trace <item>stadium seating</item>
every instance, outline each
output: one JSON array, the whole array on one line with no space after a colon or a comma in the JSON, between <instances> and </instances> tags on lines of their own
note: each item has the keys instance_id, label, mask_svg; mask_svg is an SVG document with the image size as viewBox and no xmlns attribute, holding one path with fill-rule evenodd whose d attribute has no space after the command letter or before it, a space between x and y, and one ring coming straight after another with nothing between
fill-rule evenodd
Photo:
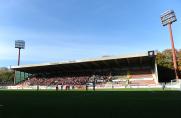
<instances>
[{"instance_id":1,"label":"stadium seating","mask_svg":"<svg viewBox=\"0 0 181 118\"><path fill-rule=\"evenodd\" d=\"M26 80L18 84L18 85L27 86L32 86L37 85L44 86L61 85L72 86L76 86L76 88L81 88L85 87L86 83L91 83L95 81L96 83L96 87L110 87L114 85L115 86L120 87L129 85L136 86L154 85L155 83L154 78L153 78L151 69L147 69L133 68L135 69L130 69L126 71L114 72L112 73L108 71L104 72L99 72L88 74L77 74L69 76L68 75L56 76L49 76L45 77L39 76L33 76Z\"/></svg>"},{"instance_id":2,"label":"stadium seating","mask_svg":"<svg viewBox=\"0 0 181 118\"><path fill-rule=\"evenodd\" d=\"M156 84L154 80L132 80L132 82L131 80L129 84L132 86L144 86L155 85Z\"/></svg>"},{"instance_id":3,"label":"stadium seating","mask_svg":"<svg viewBox=\"0 0 181 118\"><path fill-rule=\"evenodd\" d=\"M43 85L41 86L45 85L43 86L58 85L85 85L88 81L88 77L63 77L47 78L40 78L34 77L32 78L27 80L19 84L20 86L20 84L23 85Z\"/></svg>"}]
</instances>

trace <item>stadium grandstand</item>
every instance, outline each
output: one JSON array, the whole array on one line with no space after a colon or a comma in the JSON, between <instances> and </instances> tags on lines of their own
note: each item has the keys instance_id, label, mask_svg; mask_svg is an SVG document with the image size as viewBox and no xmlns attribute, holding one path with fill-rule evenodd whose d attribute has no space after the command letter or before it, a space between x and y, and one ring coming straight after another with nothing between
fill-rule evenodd
<instances>
[{"instance_id":1,"label":"stadium grandstand","mask_svg":"<svg viewBox=\"0 0 181 118\"><path fill-rule=\"evenodd\" d=\"M158 74L156 60L156 51L147 51L147 52L116 56L104 56L99 58L68 61L53 63L37 64L27 65L13 66L12 69L15 70L15 75L14 82L17 87L24 87L24 88L32 86L39 86L45 89L49 87L55 87L63 89L77 89L98 88L111 88L144 87L155 87L158 83Z\"/></svg>"}]
</instances>

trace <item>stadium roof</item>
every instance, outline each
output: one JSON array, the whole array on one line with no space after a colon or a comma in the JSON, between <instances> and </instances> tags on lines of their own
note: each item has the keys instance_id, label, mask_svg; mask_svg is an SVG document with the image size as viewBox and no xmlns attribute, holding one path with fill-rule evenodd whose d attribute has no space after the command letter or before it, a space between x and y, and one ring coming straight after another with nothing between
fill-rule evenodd
<instances>
[{"instance_id":1,"label":"stadium roof","mask_svg":"<svg viewBox=\"0 0 181 118\"><path fill-rule=\"evenodd\" d=\"M112 56L103 56L98 58L86 59L76 60L59 62L51 63L37 64L33 64L16 66L12 66L12 69L19 71L31 73L45 72L64 71L73 71L89 69L101 69L106 68L121 67L125 67L137 65L148 65L153 63L155 58L156 52L154 51L146 51L148 52L130 54L126 55ZM151 53L149 52L154 52L152 56L150 55Z\"/></svg>"}]
</instances>

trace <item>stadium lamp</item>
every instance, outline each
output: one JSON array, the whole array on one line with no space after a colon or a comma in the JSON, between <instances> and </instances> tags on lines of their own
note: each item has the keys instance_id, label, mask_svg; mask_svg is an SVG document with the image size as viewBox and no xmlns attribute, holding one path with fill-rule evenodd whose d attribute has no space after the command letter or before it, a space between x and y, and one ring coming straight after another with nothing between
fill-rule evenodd
<instances>
[{"instance_id":1,"label":"stadium lamp","mask_svg":"<svg viewBox=\"0 0 181 118\"><path fill-rule=\"evenodd\" d=\"M169 10L165 11L162 15L161 13L161 21L163 26L169 25L168 26L168 28L170 33L170 37L172 49L172 54L173 60L174 68L176 79L178 79L177 67L176 54L176 49L175 51L173 36L172 31L171 24L177 20L175 14L173 10Z\"/></svg>"},{"instance_id":2,"label":"stadium lamp","mask_svg":"<svg viewBox=\"0 0 181 118\"><path fill-rule=\"evenodd\" d=\"M155 53L153 49L152 51L148 51L148 56L150 57L154 57L155 55Z\"/></svg>"},{"instance_id":3,"label":"stadium lamp","mask_svg":"<svg viewBox=\"0 0 181 118\"><path fill-rule=\"evenodd\" d=\"M21 40L16 40L15 43L15 48L18 48L18 67L20 64L20 50L25 48L25 41Z\"/></svg>"}]
</instances>

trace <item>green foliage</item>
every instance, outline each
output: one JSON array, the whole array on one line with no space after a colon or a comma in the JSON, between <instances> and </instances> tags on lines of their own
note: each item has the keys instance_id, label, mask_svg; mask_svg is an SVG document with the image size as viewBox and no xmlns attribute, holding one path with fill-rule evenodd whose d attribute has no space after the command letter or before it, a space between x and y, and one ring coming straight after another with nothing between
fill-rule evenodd
<instances>
[{"instance_id":1,"label":"green foliage","mask_svg":"<svg viewBox=\"0 0 181 118\"><path fill-rule=\"evenodd\" d=\"M181 49L180 49L177 54L178 58L178 67L181 72Z\"/></svg>"},{"instance_id":2,"label":"green foliage","mask_svg":"<svg viewBox=\"0 0 181 118\"><path fill-rule=\"evenodd\" d=\"M9 68L3 68L5 67L1 68L0 69L0 83L13 83L14 76L14 72L13 71L8 69Z\"/></svg>"},{"instance_id":3,"label":"green foliage","mask_svg":"<svg viewBox=\"0 0 181 118\"><path fill-rule=\"evenodd\" d=\"M172 53L172 50L171 49L167 49L161 52L158 52L156 59L157 61L158 66L168 68L169 69L173 69ZM176 50L177 60L178 68L180 74L181 72L181 48L180 50Z\"/></svg>"},{"instance_id":4,"label":"green foliage","mask_svg":"<svg viewBox=\"0 0 181 118\"><path fill-rule=\"evenodd\" d=\"M172 69L173 69L172 53L172 50L171 49L167 49L161 52L158 52L157 56L156 60L157 58L157 63L159 66L166 67ZM181 50L177 51L176 52L177 58L177 62L180 69L181 66Z\"/></svg>"},{"instance_id":5,"label":"green foliage","mask_svg":"<svg viewBox=\"0 0 181 118\"><path fill-rule=\"evenodd\" d=\"M157 59L156 57L157 61L157 64L160 66L168 68L173 69L172 56L172 54L171 49L167 49L162 52L159 52L157 55Z\"/></svg>"}]
</instances>

